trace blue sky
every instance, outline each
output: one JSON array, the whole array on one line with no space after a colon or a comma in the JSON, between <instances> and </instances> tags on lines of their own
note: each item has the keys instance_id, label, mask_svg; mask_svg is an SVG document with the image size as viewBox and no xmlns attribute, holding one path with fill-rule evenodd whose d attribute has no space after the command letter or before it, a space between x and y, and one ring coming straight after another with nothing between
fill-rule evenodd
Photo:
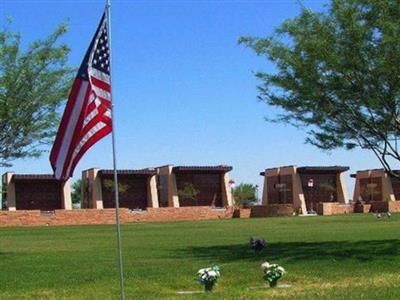
<instances>
[{"instance_id":1,"label":"blue sky","mask_svg":"<svg viewBox=\"0 0 400 300\"><path fill-rule=\"evenodd\" d=\"M236 181L262 184L262 178L258 173L266 168L285 165L349 165L352 172L361 169L381 167L371 153L361 150L350 151L339 150L327 153L305 144L305 132L283 124L273 124L265 122L263 117L276 115L277 110L257 101L255 71L272 71L273 67L265 58L257 57L251 50L237 44L238 38L243 35L267 36L283 21L299 13L300 8L295 0L277 1L121 1L113 0L112 7L113 91L114 95L118 168L144 168L168 164L183 165L206 165L223 164L232 165L234 169L230 176ZM62 40L71 46L70 65L79 66L97 25L104 6L104 1L35 1L1 0L0 5L0 18L3 25L7 16L13 17L12 30L21 32L25 44L35 39L47 36L60 22L69 21L69 31ZM74 179L78 178L82 170L92 167L112 168L111 138L107 137L90 149L75 169ZM0 172L12 171L19 173L50 173L51 169L47 153L42 158L15 161L13 168L4 169ZM303 4L313 10L321 10L327 1L304 1ZM348 171L347 182L351 198L354 183Z\"/></svg>"}]
</instances>

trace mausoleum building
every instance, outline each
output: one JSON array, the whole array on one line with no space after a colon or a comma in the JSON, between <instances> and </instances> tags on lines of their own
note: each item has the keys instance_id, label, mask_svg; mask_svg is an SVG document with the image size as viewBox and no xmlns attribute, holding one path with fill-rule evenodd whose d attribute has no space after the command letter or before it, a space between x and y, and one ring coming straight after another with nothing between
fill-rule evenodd
<instances>
[{"instance_id":1,"label":"mausoleum building","mask_svg":"<svg viewBox=\"0 0 400 300\"><path fill-rule=\"evenodd\" d=\"M229 185L229 173L233 167L223 165L215 166L177 166L167 165L158 168L158 178L159 200L161 207L171 206L175 207L198 206L224 207L233 206L233 202L231 188ZM194 197L190 197L181 192L189 187L197 192Z\"/></svg>"},{"instance_id":2,"label":"mausoleum building","mask_svg":"<svg viewBox=\"0 0 400 300\"><path fill-rule=\"evenodd\" d=\"M353 200L355 201L359 200L368 203L376 201L391 201L400 200L400 180L397 178L392 176L386 172L382 169L373 169L369 170L363 170L351 175L351 177L356 178Z\"/></svg>"},{"instance_id":3,"label":"mausoleum building","mask_svg":"<svg viewBox=\"0 0 400 300\"><path fill-rule=\"evenodd\" d=\"M53 175L33 174L15 174L7 171L2 177L3 210L35 210L50 211L58 209L66 209L68 210L72 208L71 198L70 181L59 181L54 178Z\"/></svg>"},{"instance_id":4,"label":"mausoleum building","mask_svg":"<svg viewBox=\"0 0 400 300\"><path fill-rule=\"evenodd\" d=\"M349 201L343 173L350 168L341 166L307 166L303 167L289 166L270 168L259 174L264 177L264 186L262 203L269 211L269 215L286 215L295 213L299 213L303 214L313 212L317 212L323 214L328 214L328 212L324 213L324 203L334 203L337 205L347 205ZM345 211L350 210L346 206ZM327 206L332 207L332 205Z\"/></svg>"},{"instance_id":5,"label":"mausoleum building","mask_svg":"<svg viewBox=\"0 0 400 300\"><path fill-rule=\"evenodd\" d=\"M145 210L147 207L158 208L158 198L156 182L156 169L147 168L149 169L131 170L117 170L119 191L119 207L140 210ZM115 208L114 170L92 168L82 172L82 208L94 208L98 209L109 208Z\"/></svg>"}]
</instances>

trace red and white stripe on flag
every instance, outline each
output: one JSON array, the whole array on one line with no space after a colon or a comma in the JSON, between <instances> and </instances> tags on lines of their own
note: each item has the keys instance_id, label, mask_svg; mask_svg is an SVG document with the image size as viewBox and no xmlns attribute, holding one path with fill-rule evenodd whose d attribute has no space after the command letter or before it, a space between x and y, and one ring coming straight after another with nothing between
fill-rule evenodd
<instances>
[{"instance_id":1,"label":"red and white stripe on flag","mask_svg":"<svg viewBox=\"0 0 400 300\"><path fill-rule=\"evenodd\" d=\"M112 131L111 112L111 92L110 69L110 58L108 44L108 34L105 13L102 18L88 49L73 84L50 156L50 160L54 173L55 178L61 180L65 180L72 176L75 168L77 164L85 152L94 144Z\"/></svg>"}]
</instances>

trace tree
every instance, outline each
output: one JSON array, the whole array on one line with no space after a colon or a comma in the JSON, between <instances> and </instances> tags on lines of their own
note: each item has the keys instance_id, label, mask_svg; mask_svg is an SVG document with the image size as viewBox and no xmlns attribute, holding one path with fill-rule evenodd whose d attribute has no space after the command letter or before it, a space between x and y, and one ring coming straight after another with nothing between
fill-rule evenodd
<instances>
[{"instance_id":1,"label":"tree","mask_svg":"<svg viewBox=\"0 0 400 300\"><path fill-rule=\"evenodd\" d=\"M115 192L115 186L114 179L105 179L103 182L104 187L108 190L113 193ZM119 181L118 184L118 193L122 195L128 192L129 186L128 184L125 184Z\"/></svg>"},{"instance_id":2,"label":"tree","mask_svg":"<svg viewBox=\"0 0 400 300\"><path fill-rule=\"evenodd\" d=\"M0 31L0 166L11 166L11 162L16 159L28 157L37 157L45 150L44 146L50 143L55 134L59 121L58 109L62 101L66 99L70 88L73 71L67 64L69 49L65 44L60 44L59 39L67 30L66 26L62 24L44 40L37 40L31 43L25 51L21 45L21 34L11 32L7 29Z\"/></svg>"},{"instance_id":3,"label":"tree","mask_svg":"<svg viewBox=\"0 0 400 300\"><path fill-rule=\"evenodd\" d=\"M400 163L400 155L396 146L400 128L400 21L400 5L395 0L333 0L327 13L319 13L303 8L299 16L283 22L273 35L265 38L241 37L238 41L251 48L259 55L265 56L276 65L277 71L269 73L259 72L255 75L263 82L258 87L260 100L268 104L282 109L282 113L270 121L288 123L295 126L308 128L307 142L321 149L330 150L337 148L352 149L356 147L372 150L382 165L392 176L400 177L392 169L393 163Z\"/></svg>"},{"instance_id":4,"label":"tree","mask_svg":"<svg viewBox=\"0 0 400 300\"><path fill-rule=\"evenodd\" d=\"M241 183L233 189L233 192L234 200L237 205L242 205L246 203L244 202L252 202L257 201L256 196L257 187L255 185L251 184L243 183Z\"/></svg>"},{"instance_id":5,"label":"tree","mask_svg":"<svg viewBox=\"0 0 400 300\"><path fill-rule=\"evenodd\" d=\"M186 182L183 184L183 188L178 190L177 193L180 199L189 199L195 201L197 201L197 197L200 192L199 190L195 188L195 186L191 183Z\"/></svg>"},{"instance_id":6,"label":"tree","mask_svg":"<svg viewBox=\"0 0 400 300\"><path fill-rule=\"evenodd\" d=\"M82 179L77 179L72 185L72 194L71 192L72 203L76 204L81 202L81 197L82 183Z\"/></svg>"}]
</instances>

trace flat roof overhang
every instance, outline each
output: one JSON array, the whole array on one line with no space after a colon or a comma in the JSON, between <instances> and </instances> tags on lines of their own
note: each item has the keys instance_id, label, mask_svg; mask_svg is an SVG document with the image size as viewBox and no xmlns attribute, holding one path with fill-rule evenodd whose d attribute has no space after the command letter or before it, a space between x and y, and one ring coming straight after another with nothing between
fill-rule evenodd
<instances>
[{"instance_id":1,"label":"flat roof overhang","mask_svg":"<svg viewBox=\"0 0 400 300\"><path fill-rule=\"evenodd\" d=\"M297 167L297 173L302 174L336 174L344 172L349 170L349 167L345 166L305 166L303 167ZM265 176L265 171L258 173L262 176ZM271 170L276 169L278 168L269 168L265 170Z\"/></svg>"},{"instance_id":2,"label":"flat roof overhang","mask_svg":"<svg viewBox=\"0 0 400 300\"><path fill-rule=\"evenodd\" d=\"M154 169L149 168L145 169L135 169L137 170L131 169L125 169L117 170L117 175L120 176L140 176L149 177L153 176L157 174L157 171ZM99 175L102 177L112 177L114 174L114 170L110 169L103 169L99 171Z\"/></svg>"},{"instance_id":3,"label":"flat roof overhang","mask_svg":"<svg viewBox=\"0 0 400 300\"><path fill-rule=\"evenodd\" d=\"M356 172L367 172L372 171L370 172L377 171L382 171L383 173L384 169L368 169L366 170L359 170ZM355 178L357 177L357 173L354 173L350 175L351 178ZM400 170L393 170L391 171L400 175ZM390 174L387 172L389 176L396 178L396 177L391 174Z\"/></svg>"},{"instance_id":4,"label":"flat roof overhang","mask_svg":"<svg viewBox=\"0 0 400 300\"><path fill-rule=\"evenodd\" d=\"M34 181L38 180L43 181L59 181L51 174L13 174L11 180L14 181Z\"/></svg>"},{"instance_id":5,"label":"flat roof overhang","mask_svg":"<svg viewBox=\"0 0 400 300\"><path fill-rule=\"evenodd\" d=\"M174 173L194 173L192 172L199 173L226 173L232 170L231 166L220 165L218 166L177 166L172 169Z\"/></svg>"},{"instance_id":6,"label":"flat roof overhang","mask_svg":"<svg viewBox=\"0 0 400 300\"><path fill-rule=\"evenodd\" d=\"M297 169L297 173L302 174L336 174L344 172L349 170L350 168L346 166L307 166L303 167L298 167Z\"/></svg>"}]
</instances>

